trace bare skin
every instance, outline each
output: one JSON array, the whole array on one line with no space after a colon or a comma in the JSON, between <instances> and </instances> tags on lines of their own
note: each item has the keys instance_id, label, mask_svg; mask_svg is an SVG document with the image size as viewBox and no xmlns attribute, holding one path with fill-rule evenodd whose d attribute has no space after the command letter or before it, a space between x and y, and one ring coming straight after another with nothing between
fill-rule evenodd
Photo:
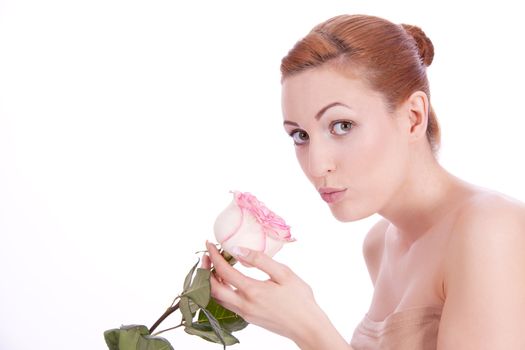
<instances>
[{"instance_id":1,"label":"bare skin","mask_svg":"<svg viewBox=\"0 0 525 350\"><path fill-rule=\"evenodd\" d=\"M295 140L297 158L305 174L318 191L328 187L340 190L344 195L328 204L334 216L340 221L356 221L378 212L384 219L371 229L364 242L364 255L374 287L374 294L368 315L371 319L380 321L390 314L419 307L434 306L443 307L437 349L525 349L525 334L522 330L525 320L525 205L503 195L466 183L445 171L432 154L426 135L428 100L423 92L417 91L393 111L389 110L380 94L372 90L359 78L346 76L329 67L318 67L293 76L283 81L283 112L285 129ZM271 278L266 281L258 281L243 275L225 262L212 245L208 245L210 255L203 266L215 265L217 273L212 280L212 295L220 302L253 323L291 339L302 349L351 349L314 300L311 288L286 266L258 252L248 251L238 259L242 262L266 272ZM340 104L325 108L335 102Z\"/></svg>"}]
</instances>

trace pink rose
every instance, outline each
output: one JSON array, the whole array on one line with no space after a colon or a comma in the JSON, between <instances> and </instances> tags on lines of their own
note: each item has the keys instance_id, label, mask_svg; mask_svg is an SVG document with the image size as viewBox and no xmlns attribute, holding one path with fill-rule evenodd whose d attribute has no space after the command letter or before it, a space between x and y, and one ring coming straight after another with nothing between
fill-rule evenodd
<instances>
[{"instance_id":1,"label":"pink rose","mask_svg":"<svg viewBox=\"0 0 525 350\"><path fill-rule=\"evenodd\" d=\"M295 240L291 237L290 228L281 217L278 216L270 210L252 194L245 192L232 191L234 198L230 204L217 218L214 225L214 230L215 236L218 242L224 250L233 255L232 251L234 247L243 247L263 252L270 256L274 256L282 247L284 243L291 242Z\"/></svg>"}]
</instances>

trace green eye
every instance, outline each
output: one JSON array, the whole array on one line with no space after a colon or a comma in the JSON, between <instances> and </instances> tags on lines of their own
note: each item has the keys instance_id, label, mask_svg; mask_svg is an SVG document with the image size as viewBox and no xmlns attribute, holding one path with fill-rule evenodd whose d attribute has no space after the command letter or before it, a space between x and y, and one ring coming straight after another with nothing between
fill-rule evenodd
<instances>
[{"instance_id":1,"label":"green eye","mask_svg":"<svg viewBox=\"0 0 525 350\"><path fill-rule=\"evenodd\" d=\"M343 135L347 133L352 129L353 125L353 123L349 121L339 121L334 123L333 123L331 132L334 134L339 135Z\"/></svg>"},{"instance_id":2,"label":"green eye","mask_svg":"<svg viewBox=\"0 0 525 350\"><path fill-rule=\"evenodd\" d=\"M307 133L303 130L295 130L290 133L295 145L301 145L306 143L309 139L309 137Z\"/></svg>"}]
</instances>

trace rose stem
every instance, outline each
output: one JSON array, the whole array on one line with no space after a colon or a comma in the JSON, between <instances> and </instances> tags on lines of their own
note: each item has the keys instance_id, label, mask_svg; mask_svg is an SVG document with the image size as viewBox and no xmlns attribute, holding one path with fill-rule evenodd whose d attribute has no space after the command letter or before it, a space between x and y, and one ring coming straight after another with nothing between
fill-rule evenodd
<instances>
[{"instance_id":1,"label":"rose stem","mask_svg":"<svg viewBox=\"0 0 525 350\"><path fill-rule=\"evenodd\" d=\"M154 334L152 334L152 336L156 336L167 331L175 329L180 327L184 325L185 324L181 323L179 325L169 328L159 331Z\"/></svg>"},{"instance_id":2,"label":"rose stem","mask_svg":"<svg viewBox=\"0 0 525 350\"><path fill-rule=\"evenodd\" d=\"M164 313L153 325L149 330L149 332L151 335L153 331L171 314L179 308L180 301L174 305L168 308Z\"/></svg>"}]
</instances>

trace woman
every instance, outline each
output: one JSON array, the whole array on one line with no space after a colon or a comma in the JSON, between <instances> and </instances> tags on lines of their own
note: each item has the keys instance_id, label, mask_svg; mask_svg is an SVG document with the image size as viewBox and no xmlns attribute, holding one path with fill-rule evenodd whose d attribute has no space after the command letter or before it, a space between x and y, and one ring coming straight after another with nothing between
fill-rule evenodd
<instances>
[{"instance_id":1,"label":"woman","mask_svg":"<svg viewBox=\"0 0 525 350\"><path fill-rule=\"evenodd\" d=\"M438 124L431 106L426 69L433 59L433 44L418 27L397 25L376 17L358 15L336 17L317 26L291 50L281 63L284 129L294 140L298 160L304 172L339 221L355 221L379 212L383 219L370 230L364 242L364 256L375 289L369 311L356 330L349 345L336 330L316 303L309 287L287 267L262 254L239 247L238 260L268 273L269 281L257 281L242 274L224 262L213 245L208 245L209 257L205 262L206 266L214 265L217 273L212 279L212 296L226 307L238 313L248 321L291 339L302 349L525 349L525 205L505 196L467 183L453 176L440 166L435 157L440 141Z\"/></svg>"}]
</instances>

